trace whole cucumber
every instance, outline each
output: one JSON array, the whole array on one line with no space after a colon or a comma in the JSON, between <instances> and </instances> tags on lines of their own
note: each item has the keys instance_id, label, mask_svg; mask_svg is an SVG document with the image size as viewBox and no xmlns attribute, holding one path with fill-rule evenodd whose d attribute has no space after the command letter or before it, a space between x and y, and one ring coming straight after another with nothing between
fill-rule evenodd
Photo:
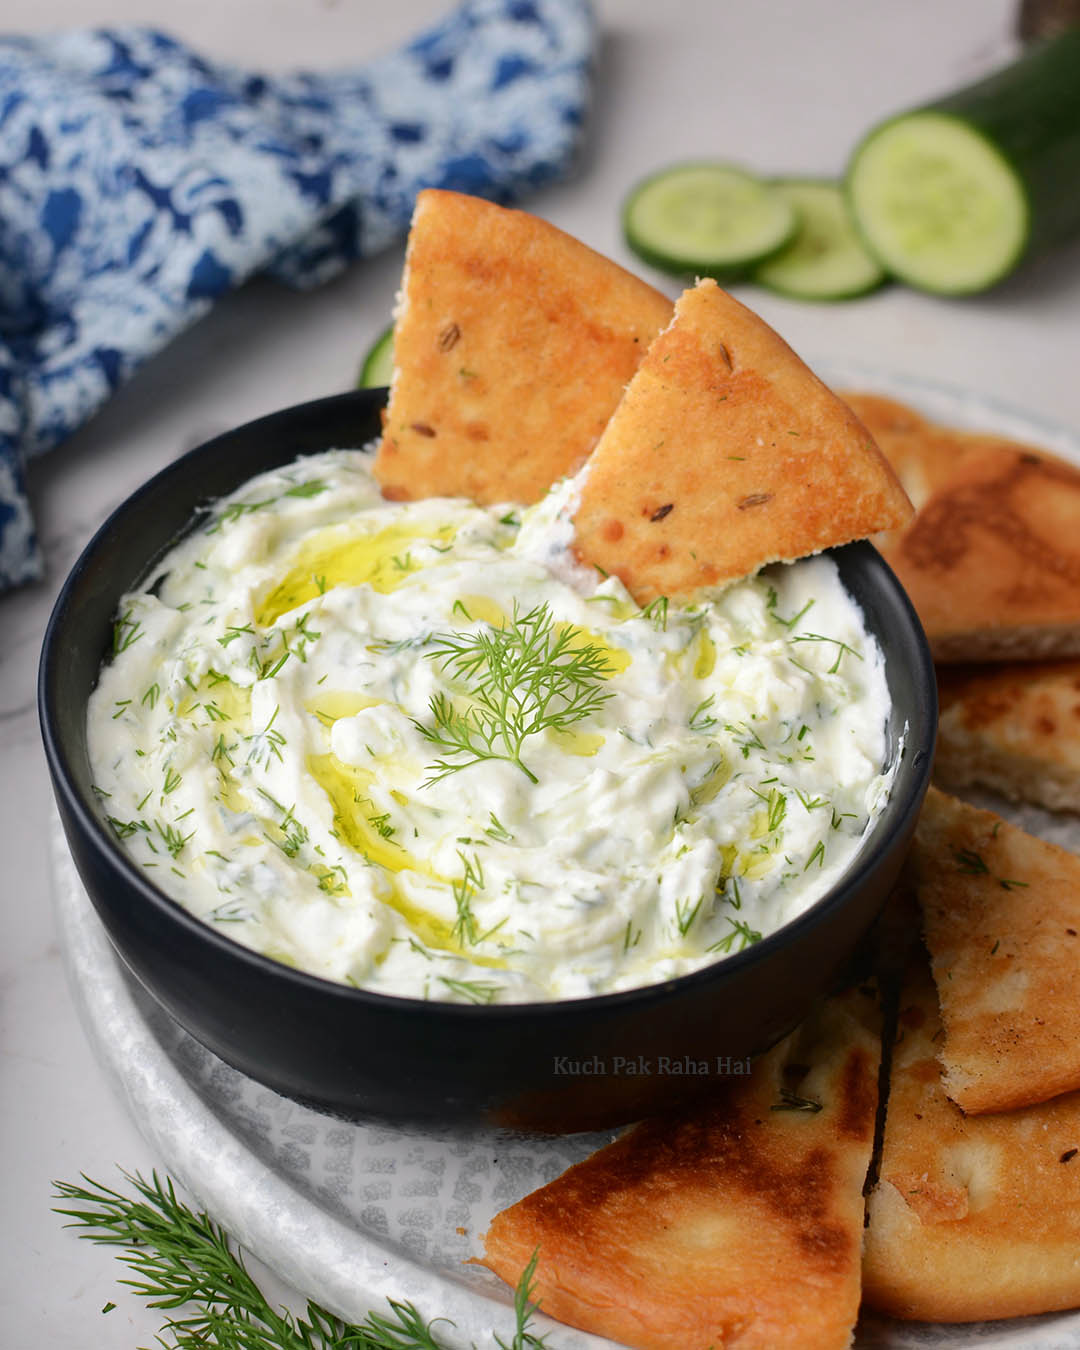
<instances>
[{"instance_id":1,"label":"whole cucumber","mask_svg":"<svg viewBox=\"0 0 1080 1350\"><path fill-rule=\"evenodd\" d=\"M845 182L854 220L869 249L890 272L909 284L939 293L962 294L985 289L1011 273L1023 260L1080 232L1080 28L1034 45L1013 64L966 88L878 124L858 145L849 164Z\"/></svg>"}]
</instances>

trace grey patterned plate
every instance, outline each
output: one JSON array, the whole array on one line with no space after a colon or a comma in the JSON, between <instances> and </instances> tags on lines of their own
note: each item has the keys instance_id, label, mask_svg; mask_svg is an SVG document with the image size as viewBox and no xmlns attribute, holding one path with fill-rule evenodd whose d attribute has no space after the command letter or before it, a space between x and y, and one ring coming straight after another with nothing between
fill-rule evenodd
<instances>
[{"instance_id":1,"label":"grey patterned plate","mask_svg":"<svg viewBox=\"0 0 1080 1350\"><path fill-rule=\"evenodd\" d=\"M611 1133L539 1140L503 1132L422 1134L373 1125L342 1124L280 1097L229 1068L188 1036L131 981L118 961L75 874L58 823L54 822L54 895L59 937L87 1032L105 1069L140 1128L165 1165L238 1240L293 1286L353 1321L382 1306L386 1295L413 1301L426 1317L445 1316L456 1325L439 1328L454 1350L493 1346L491 1330L512 1327L509 1291L485 1269L465 1263L480 1252L481 1237L496 1212L552 1178L611 1138ZM1080 463L1080 436L964 394L851 366L820 363L817 370L835 386L872 389L910 402L943 422L993 430L1038 444ZM1018 1350L1080 1350L1079 1312L1017 1321L945 1327L866 1318L859 1325L856 1350L996 1348ZM985 802L1037 833L1080 852L1080 820L1027 809L1020 812L988 797ZM551 1350L600 1350L613 1344L540 1317Z\"/></svg>"}]
</instances>

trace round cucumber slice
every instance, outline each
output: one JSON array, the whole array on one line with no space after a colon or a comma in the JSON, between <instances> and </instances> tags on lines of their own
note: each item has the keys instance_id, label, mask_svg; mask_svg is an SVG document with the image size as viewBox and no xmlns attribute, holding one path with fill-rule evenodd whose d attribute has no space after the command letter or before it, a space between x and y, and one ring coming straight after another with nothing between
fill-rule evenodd
<instances>
[{"instance_id":1,"label":"round cucumber slice","mask_svg":"<svg viewBox=\"0 0 1080 1350\"><path fill-rule=\"evenodd\" d=\"M692 163L674 166L652 175L632 189L623 206L623 229L629 246L646 262L673 273L718 276L735 275L779 250L793 237L799 220L792 204L757 177L733 165L718 163Z\"/></svg>"},{"instance_id":2,"label":"round cucumber slice","mask_svg":"<svg viewBox=\"0 0 1080 1350\"><path fill-rule=\"evenodd\" d=\"M807 179L775 180L771 186L791 203L800 216L801 224L793 240L770 259L758 265L753 272L753 281L781 294L800 299L831 301L860 296L880 286L886 278L885 270L868 252L855 230L843 192L837 184L831 181Z\"/></svg>"},{"instance_id":3,"label":"round cucumber slice","mask_svg":"<svg viewBox=\"0 0 1080 1350\"><path fill-rule=\"evenodd\" d=\"M393 343L394 331L392 324L379 335L368 351L363 361L357 383L359 388L366 388L388 386L391 381L394 357Z\"/></svg>"},{"instance_id":4,"label":"round cucumber slice","mask_svg":"<svg viewBox=\"0 0 1080 1350\"><path fill-rule=\"evenodd\" d=\"M1018 173L995 145L968 121L935 111L920 111L897 117L871 133L854 153L845 182L855 224L870 250L892 274L914 287L941 294L962 295L987 289L1014 269L1025 250L1030 230L1028 197Z\"/></svg>"}]
</instances>

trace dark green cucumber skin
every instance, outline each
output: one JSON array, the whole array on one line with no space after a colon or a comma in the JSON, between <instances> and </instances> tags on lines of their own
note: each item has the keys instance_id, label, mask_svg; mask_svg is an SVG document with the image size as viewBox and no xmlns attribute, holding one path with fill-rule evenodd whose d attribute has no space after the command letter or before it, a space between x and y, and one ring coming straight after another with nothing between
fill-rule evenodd
<instances>
[{"instance_id":1,"label":"dark green cucumber skin","mask_svg":"<svg viewBox=\"0 0 1080 1350\"><path fill-rule=\"evenodd\" d=\"M968 87L916 110L951 115L968 123L998 149L1014 169L1025 188L1029 209L1029 234L1023 257L1028 257L1080 233L1080 29L1072 29L1032 47L1014 63Z\"/></svg>"}]
</instances>

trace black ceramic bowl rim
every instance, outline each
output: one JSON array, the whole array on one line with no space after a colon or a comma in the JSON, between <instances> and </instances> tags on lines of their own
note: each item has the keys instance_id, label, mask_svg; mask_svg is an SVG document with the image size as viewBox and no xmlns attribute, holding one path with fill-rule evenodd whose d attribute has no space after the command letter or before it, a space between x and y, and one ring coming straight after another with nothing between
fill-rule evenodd
<instances>
[{"instance_id":1,"label":"black ceramic bowl rim","mask_svg":"<svg viewBox=\"0 0 1080 1350\"><path fill-rule=\"evenodd\" d=\"M674 990L706 985L723 973L746 969L767 960L778 949L798 942L803 934L840 906L867 881L895 837L909 831L929 781L937 718L937 693L929 647L914 609L888 565L872 545L862 540L827 552L856 554L865 567L878 570L886 586L893 588L910 622L918 666L914 681L920 689L919 709L925 713L925 745L905 745L901 753L911 755L913 772L903 801L892 792L851 863L838 881L810 907L752 945L691 972L659 982L582 998L481 1005L391 995L343 984L291 967L246 947L188 912L178 901L150 882L110 832L95 799L80 789L69 749L58 732L56 673L63 656L62 640L79 580L97 555L106 550L117 522L137 512L143 499L172 477L185 479L192 461L213 454L239 427L187 451L150 478L118 505L85 547L59 592L44 637L38 683L38 707L44 747L57 792L85 835L156 912L229 957L268 977L358 1006L375 1006L420 1016L458 1018L465 1022L501 1020L510 1023L601 1008L611 1009L663 1000ZM268 431L285 416L305 414L313 418L349 402L360 408L385 401L386 389L354 391L279 410L244 426L254 430L265 424ZM177 540L175 535L130 579L129 588L147 576ZM196 521L208 502L193 506L191 520Z\"/></svg>"}]
</instances>

